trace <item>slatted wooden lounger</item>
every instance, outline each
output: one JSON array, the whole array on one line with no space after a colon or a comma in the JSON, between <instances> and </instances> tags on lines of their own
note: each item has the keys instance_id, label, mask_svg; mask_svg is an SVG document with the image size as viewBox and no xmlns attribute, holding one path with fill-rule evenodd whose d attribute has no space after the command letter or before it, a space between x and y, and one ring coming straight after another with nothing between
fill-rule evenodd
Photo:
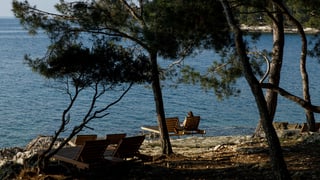
<instances>
[{"instance_id":1,"label":"slatted wooden lounger","mask_svg":"<svg viewBox=\"0 0 320 180\"><path fill-rule=\"evenodd\" d=\"M120 159L124 159L124 160L128 159L139 158L144 158L148 156L140 154L139 150L145 138L145 136L143 135L141 136L126 137L121 140L118 145L114 151L109 151L107 150L104 155L107 160L114 161L119 161Z\"/></svg>"},{"instance_id":2,"label":"slatted wooden lounger","mask_svg":"<svg viewBox=\"0 0 320 180\"><path fill-rule=\"evenodd\" d=\"M110 144L107 148L107 150L115 150L118 145L122 139L126 137L126 133L119 133L117 134L107 134L106 136L106 140L108 140Z\"/></svg>"},{"instance_id":3,"label":"slatted wooden lounger","mask_svg":"<svg viewBox=\"0 0 320 180\"><path fill-rule=\"evenodd\" d=\"M74 146L80 146L85 145L83 144L87 141L90 141L97 140L97 135L95 134L85 134L83 135L77 135L76 138L69 142L68 143L69 145Z\"/></svg>"},{"instance_id":4,"label":"slatted wooden lounger","mask_svg":"<svg viewBox=\"0 0 320 180\"><path fill-rule=\"evenodd\" d=\"M175 135L179 135L180 134L176 133L175 128L177 128L179 125L179 118L177 117L169 117L171 118L166 118L166 124L168 131L169 135L171 136ZM143 131L147 131L153 133L160 134L160 131L159 126L143 126L141 128Z\"/></svg>"},{"instance_id":5,"label":"slatted wooden lounger","mask_svg":"<svg viewBox=\"0 0 320 180\"><path fill-rule=\"evenodd\" d=\"M83 146L69 147L60 149L53 157L54 159L74 165L80 169L87 169L92 167L103 163L104 161L104 153L109 143L107 140L97 140L93 141L86 141Z\"/></svg>"},{"instance_id":6,"label":"slatted wooden lounger","mask_svg":"<svg viewBox=\"0 0 320 180\"><path fill-rule=\"evenodd\" d=\"M187 117L184 123L183 122L184 126L183 127L175 128L176 133L179 134L187 135L190 134L202 134L202 135L206 133L205 130L202 130L198 128L198 127L200 123L200 116L193 116L191 117Z\"/></svg>"},{"instance_id":7,"label":"slatted wooden lounger","mask_svg":"<svg viewBox=\"0 0 320 180\"><path fill-rule=\"evenodd\" d=\"M126 137L126 133L120 133L118 134L107 134L106 136L106 140L108 140L110 144L119 144L119 143L122 139Z\"/></svg>"}]
</instances>

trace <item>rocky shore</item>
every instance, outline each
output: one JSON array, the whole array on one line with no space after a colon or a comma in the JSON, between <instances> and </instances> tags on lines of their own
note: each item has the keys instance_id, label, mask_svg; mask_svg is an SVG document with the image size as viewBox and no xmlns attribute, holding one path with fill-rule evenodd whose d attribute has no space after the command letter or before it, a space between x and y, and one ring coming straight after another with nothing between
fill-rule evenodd
<instances>
[{"instance_id":1,"label":"rocky shore","mask_svg":"<svg viewBox=\"0 0 320 180\"><path fill-rule=\"evenodd\" d=\"M35 155L40 151L47 149L52 141L52 136L46 136L40 135L28 143L25 147L15 147L0 149L0 179L15 179L15 178L23 168L25 165L25 161ZM55 144L54 147L58 147L60 142L61 143L63 139L58 139Z\"/></svg>"},{"instance_id":2,"label":"rocky shore","mask_svg":"<svg viewBox=\"0 0 320 180\"><path fill-rule=\"evenodd\" d=\"M250 136L217 136L219 137L185 136L187 137L175 138L171 140L173 151L180 157L175 159L170 163L167 162L166 166L180 167L173 162L175 162L182 157L183 161L190 163L190 160L196 160L197 166L191 168L202 169L205 167L215 169L220 166L229 167L233 167L236 162L228 162L229 166L224 163L225 155L232 156L239 161L253 161L258 164L262 162L262 158L258 163L255 158L250 160L250 154L256 154L263 153L265 154L257 156L260 158L264 157L263 163L268 161L268 155L264 152L267 152L267 144L265 138L253 138ZM26 159L27 159L34 155L41 150L46 149L52 140L52 136L38 136L23 148L19 147L15 147L3 149L0 150L0 179L6 179L3 177L11 177L17 175L16 173L15 167L19 166L22 168ZM320 137L319 133L300 133L300 130L282 130L277 132L282 142L285 143L293 140L295 144L300 143L304 143L304 144L320 142ZM159 140L147 138L141 147L140 152L149 156L156 157L161 154L161 145ZM55 145L57 147L63 139L59 139ZM182 165L181 164L181 169L192 165ZM150 162L154 165L157 162Z\"/></svg>"},{"instance_id":3,"label":"rocky shore","mask_svg":"<svg viewBox=\"0 0 320 180\"><path fill-rule=\"evenodd\" d=\"M182 138L172 139L171 142L173 151L185 156L191 157L195 156L204 155L209 152L213 152L218 151L222 148L227 146L232 148L236 151L240 149L245 145L257 143L262 147L267 147L266 139L262 137L263 138L254 138L249 135L240 135L238 136L217 136L211 137L191 136ZM277 131L279 138L283 141L289 140L294 140L294 143L309 143L320 142L320 133L300 133L300 130L281 130ZM154 140L145 140L140 150L142 153L154 156L161 154L161 146L159 140Z\"/></svg>"},{"instance_id":4,"label":"rocky shore","mask_svg":"<svg viewBox=\"0 0 320 180\"><path fill-rule=\"evenodd\" d=\"M25 160L36 154L40 151L45 149L49 147L49 146L52 141L52 136L46 136L40 135L34 139L27 144L26 147L16 147L0 149L0 167L9 162L11 163L15 163L23 165ZM64 139L59 139L56 143L54 147L58 147L60 142Z\"/></svg>"},{"instance_id":5,"label":"rocky shore","mask_svg":"<svg viewBox=\"0 0 320 180\"><path fill-rule=\"evenodd\" d=\"M207 151L211 151L223 145L238 144L250 142L253 140L250 136L218 136L214 137L198 136L191 136L187 137L175 138L171 140L172 146L175 152L189 156L193 154L202 153ZM15 163L23 165L25 160L31 157L36 154L40 151L48 148L52 140L52 136L40 135L34 139L27 144L26 147L15 147L0 149L0 168L7 163ZM161 154L161 145L159 139L151 138L147 138L143 143L140 150L142 153L154 156ZM54 147L54 148L59 146L63 139L58 139Z\"/></svg>"},{"instance_id":6,"label":"rocky shore","mask_svg":"<svg viewBox=\"0 0 320 180\"><path fill-rule=\"evenodd\" d=\"M267 33L271 33L272 31L272 27L270 26L251 26L243 25L242 24L241 29L248 32L254 32ZM311 28L305 28L304 30L306 34L318 34L320 31L319 29ZM285 28L285 33L298 33L298 29L296 28Z\"/></svg>"}]
</instances>

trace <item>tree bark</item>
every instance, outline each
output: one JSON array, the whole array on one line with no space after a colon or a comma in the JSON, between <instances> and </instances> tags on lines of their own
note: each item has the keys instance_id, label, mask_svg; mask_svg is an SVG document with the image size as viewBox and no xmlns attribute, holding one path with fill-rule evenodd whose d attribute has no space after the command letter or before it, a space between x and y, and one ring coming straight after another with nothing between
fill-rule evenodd
<instances>
[{"instance_id":1,"label":"tree bark","mask_svg":"<svg viewBox=\"0 0 320 180\"><path fill-rule=\"evenodd\" d=\"M310 104L311 106L311 99L309 91L309 81L308 74L306 70L306 66L307 46L307 41L305 33L301 24L292 16L291 15L287 9L281 1L282 0L273 0L273 2L277 4L279 8L283 11L290 21L294 23L296 26L300 35L302 44L301 47L300 66L300 70L302 81L302 88L304 100ZM309 128L309 131L315 131L315 119L314 114L311 110L305 109L307 123Z\"/></svg>"},{"instance_id":2,"label":"tree bark","mask_svg":"<svg viewBox=\"0 0 320 180\"><path fill-rule=\"evenodd\" d=\"M276 13L274 15L270 14L271 19L273 19L273 39L272 60L270 66L269 78L268 82L275 85L275 86L279 86L280 80L281 71L283 59L284 39L284 38L283 16L278 7L274 7L274 9ZM268 109L270 116L271 120L273 122L276 111L278 99L278 94L275 92L269 89L267 89L265 97L267 104ZM259 122L256 129L254 136L258 137L265 133L262 131L261 122Z\"/></svg>"},{"instance_id":3,"label":"tree bark","mask_svg":"<svg viewBox=\"0 0 320 180\"><path fill-rule=\"evenodd\" d=\"M275 130L272 124L266 101L265 100L263 92L260 84L253 74L252 70L246 51L245 43L243 41L242 32L239 27L236 23L230 7L227 1L221 0L220 1L223 7L230 27L233 32L235 37L235 41L236 49L244 71L244 75L248 83L255 98L259 112L262 126L266 134L266 137L269 147L271 164L274 171L275 178L280 179L287 180L292 178L289 173L285 162L283 156L281 148L280 143Z\"/></svg>"},{"instance_id":4,"label":"tree bark","mask_svg":"<svg viewBox=\"0 0 320 180\"><path fill-rule=\"evenodd\" d=\"M173 153L172 147L171 145L167 127L166 125L165 116L162 94L160 83L158 66L157 59L157 53L150 53L150 55L152 66L152 87L154 95L154 99L156 108L157 118L160 129L160 137L162 148L162 154L165 155L169 155Z\"/></svg>"},{"instance_id":5,"label":"tree bark","mask_svg":"<svg viewBox=\"0 0 320 180\"><path fill-rule=\"evenodd\" d=\"M320 113L320 106L317 106L313 105L309 102L304 100L304 99L294 95L281 88L282 87L274 86L273 84L265 83L260 83L261 87L264 88L269 89L292 101L296 103L302 107L302 108L306 109L315 113Z\"/></svg>"}]
</instances>

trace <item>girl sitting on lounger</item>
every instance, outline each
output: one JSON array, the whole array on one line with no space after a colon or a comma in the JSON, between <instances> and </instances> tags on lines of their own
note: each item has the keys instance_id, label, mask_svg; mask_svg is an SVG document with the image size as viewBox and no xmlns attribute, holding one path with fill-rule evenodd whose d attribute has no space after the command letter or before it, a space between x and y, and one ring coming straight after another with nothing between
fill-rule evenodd
<instances>
[{"instance_id":1,"label":"girl sitting on lounger","mask_svg":"<svg viewBox=\"0 0 320 180\"><path fill-rule=\"evenodd\" d=\"M192 111L189 111L187 114L187 115L184 120L182 124L181 123L181 127L184 127L186 123L187 117L193 117L194 116Z\"/></svg>"}]
</instances>

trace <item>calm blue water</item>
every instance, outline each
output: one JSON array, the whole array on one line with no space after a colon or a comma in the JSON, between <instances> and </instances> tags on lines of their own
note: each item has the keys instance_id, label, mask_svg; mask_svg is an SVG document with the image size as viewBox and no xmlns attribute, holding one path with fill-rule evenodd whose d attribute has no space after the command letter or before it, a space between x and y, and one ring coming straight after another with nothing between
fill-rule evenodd
<instances>
[{"instance_id":1,"label":"calm blue water","mask_svg":"<svg viewBox=\"0 0 320 180\"><path fill-rule=\"evenodd\" d=\"M25 54L30 54L34 57L42 57L46 51L48 40L45 35L30 36L22 29L17 21L13 19L0 19L0 144L0 148L12 146L23 146L39 134L52 135L59 125L61 114L68 101L68 97L61 91L53 87L51 82L32 72L28 66L22 62ZM245 80L239 80L238 87L243 91L239 97L233 97L224 101L217 101L212 91L205 92L197 86L185 85L180 85L176 88L164 87L163 94L166 116L178 116L182 121L187 111L191 110L197 115L201 116L200 128L207 129L207 136L252 134L259 119L254 100ZM141 125L152 125L157 123L152 90L141 85L135 85L122 101L108 110L110 114L103 119L96 120L89 125L95 130L87 130L83 133L95 133L101 136L110 133L126 132L130 135L139 134ZM287 35L286 42L286 52L282 75L281 86L298 95L302 95L299 67L299 38L295 35ZM279 108L276 115L276 121L305 122L304 111L297 105L283 98L279 98ZM320 105L319 89L320 84L319 75L319 65L317 61L310 59L308 65L310 80L310 89L314 104ZM193 58L188 58L185 63L193 65L198 68L202 69L210 65L213 60L218 58L214 53L206 51ZM82 106L70 114L73 122L81 119L86 111L86 101L84 97L81 101ZM258 49L271 49L271 35L264 34L258 44ZM103 99L107 102L111 102L112 93L109 98Z\"/></svg>"}]
</instances>

